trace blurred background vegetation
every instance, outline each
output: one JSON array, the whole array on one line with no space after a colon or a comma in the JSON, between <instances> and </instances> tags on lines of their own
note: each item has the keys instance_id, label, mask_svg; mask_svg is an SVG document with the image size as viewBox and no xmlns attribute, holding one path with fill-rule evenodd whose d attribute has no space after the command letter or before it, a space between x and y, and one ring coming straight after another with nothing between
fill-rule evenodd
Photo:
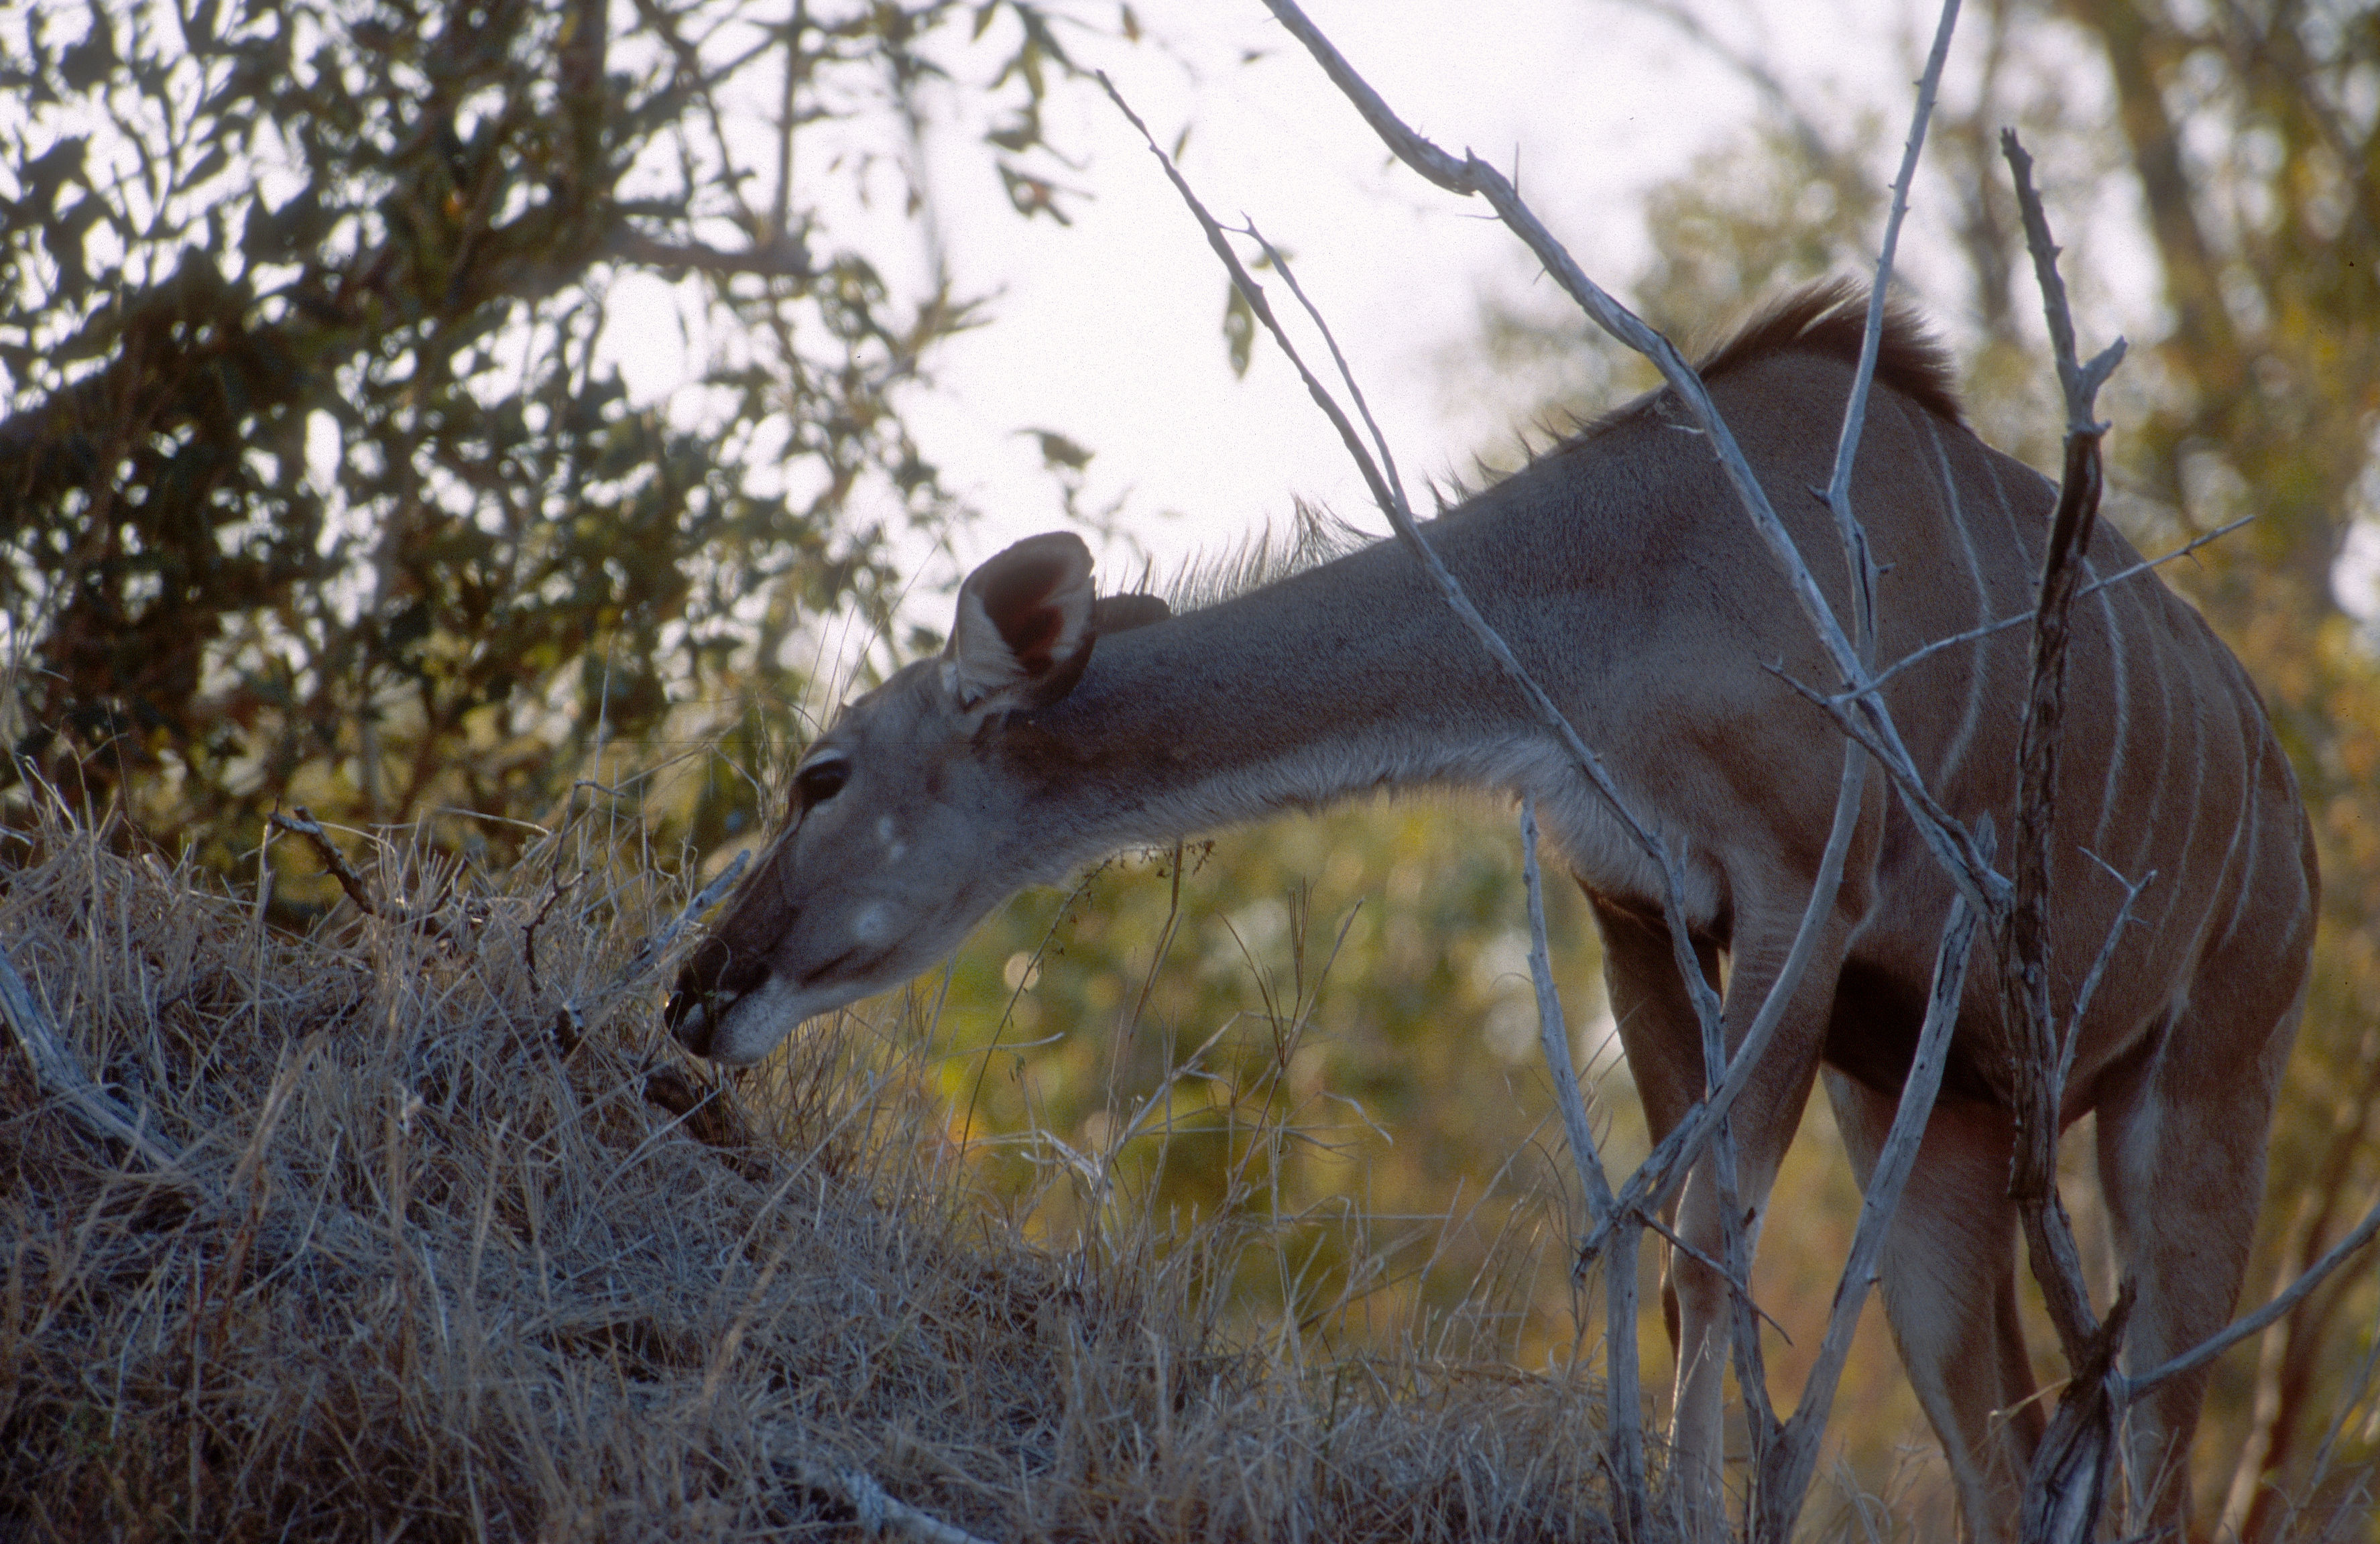
<instances>
[{"instance_id":1,"label":"blurred background vegetation","mask_svg":"<svg viewBox=\"0 0 2380 1544\"><path fill-rule=\"evenodd\" d=\"M115 819L123 843L192 853L302 927L337 897L309 854L265 840L276 807L358 828L410 821L483 870L579 809L633 804L662 863L718 861L772 818L771 782L829 669L828 617L891 639L860 670L938 642L901 607L896 562L970 517L905 420L940 342L993 317L937 271L904 290L880 248L932 216L901 152L931 128L914 86L930 75L965 88L970 134L1021 218L1063 215L1064 160L1041 129L1049 93L1081 90L1052 19L1138 37L1131 7L1021 4L462 3L101 0L30 10L0 50L0 565L7 818L45 798ZM1595 1352L1566 1273L1576 1210L1534 1044L1510 812L1421 800L1347 810L1122 861L1000 913L948 969L862 1013L924 1062L987 1195L1054 1241L1100 1237L1106 1213L1241 1215L1268 1242L1217 1269L1250 1326L1288 1312L1357 1350L1379 1333L1536 1362ZM1996 131L2017 124L2053 186L2105 189L2090 218L2152 259L2154 295L2131 293L2069 231L2086 346L2119 316L2134 348L2107 396L2118 519L2153 553L2252 511L2255 524L2165 574L2204 609L2257 677L2297 765L2323 849L2325 909L2313 1000L2284 1098L2252 1296L2264 1296L2353 1224L2380 1184L2380 661L2337 583L2358 524L2380 507L2380 13L2337 0L1981 0L1964 20L1973 79L1946 102L1930 151L1959 199L1954 286L1937 295L1985 437L2048 467L2058 425ZM1672 335L1706 337L1787 283L1864 268L1906 104L1803 94L1682 0L1633 0L1744 75L1766 103L1759 126L1648 201L1654 260L1632 295ZM2310 1496L2367 1478L2380 1429L2369 1380L2379 1300L2369 1264L2334 1277L2296 1317L2222 1364L2200 1451L2202 1506L2252 1540ZM695 416L635 405L599 351L609 285L629 272L698 275L716 322ZM1780 1187L1759 1295L1805 1347L1814 1343L1852 1210L1819 1112ZM1475 355L1515 399L1590 416L1648 378L1567 321L1490 306ZM1559 894L1553 929L1580 1053L1621 1161L1635 1133L1580 907ZM1924 1428L1874 1323L1840 1423L1865 1482L1882 1487ZM739 162L720 105L739 93L774 103L778 144ZM1780 1341L1770 1366L1788 1398L1802 1366ZM1044 438L1061 483L1085 448ZM891 219L844 218L857 187Z\"/></svg>"}]
</instances>

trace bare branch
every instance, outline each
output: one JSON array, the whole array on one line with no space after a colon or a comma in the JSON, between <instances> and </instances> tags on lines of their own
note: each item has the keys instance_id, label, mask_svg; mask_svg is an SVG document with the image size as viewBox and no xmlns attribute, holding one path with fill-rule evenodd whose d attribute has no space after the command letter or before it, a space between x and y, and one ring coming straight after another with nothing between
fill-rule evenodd
<instances>
[{"instance_id":1,"label":"bare branch","mask_svg":"<svg viewBox=\"0 0 2380 1544\"><path fill-rule=\"evenodd\" d=\"M2097 390L2120 362L2128 346L2121 336L2086 365L2078 363L2076 342L2064 286L2055 264L2058 252L2031 179L2032 159L2022 148L2013 128L2001 131L2002 151L2011 168L2029 248L2044 298L2045 312L2068 415L2067 429L2070 444L2078 436L2095 441L2109 427L2093 419L2093 403Z\"/></svg>"},{"instance_id":2,"label":"bare branch","mask_svg":"<svg viewBox=\"0 0 2380 1544\"><path fill-rule=\"evenodd\" d=\"M1891 677L1937 653L1991 637L2002 631L2032 623L2035 614L2028 611L1923 645L1876 674L1870 682L1871 690L1881 686ZM2122 581L2143 575L2188 554L2252 522L2257 517L2252 513L2193 538L2183 545L2152 559L2144 559L2076 590L2074 599L2079 601ZM1848 702L1855 693L1844 693L1834 700Z\"/></svg>"},{"instance_id":3,"label":"bare branch","mask_svg":"<svg viewBox=\"0 0 2380 1544\"><path fill-rule=\"evenodd\" d=\"M2158 876L2154 869L2134 882L2086 848L2085 853L2125 889L2125 895L2109 925L2098 954L2078 990L2062 1042L2058 1084L2062 1088L2072 1068L2083 1018L2127 927L2131 921L2132 906L2142 891Z\"/></svg>"},{"instance_id":4,"label":"bare branch","mask_svg":"<svg viewBox=\"0 0 2380 1544\"><path fill-rule=\"evenodd\" d=\"M1597 1149L1583 1093L1575 1073L1564 1013L1551 973L1542 892L1534 795L1524 794L1520 819L1527 914L1531 930L1530 967L1540 1023L1540 1041L1572 1155L1592 1215L1599 1221L1611 1213L1616 1201Z\"/></svg>"},{"instance_id":5,"label":"bare branch","mask_svg":"<svg viewBox=\"0 0 2380 1544\"><path fill-rule=\"evenodd\" d=\"M306 806L298 806L289 816L275 811L269 821L273 827L304 837L358 909L369 916L381 917L382 909L365 881L357 874Z\"/></svg>"},{"instance_id":6,"label":"bare branch","mask_svg":"<svg viewBox=\"0 0 2380 1544\"><path fill-rule=\"evenodd\" d=\"M1614 1216L1616 1202L1598 1154L1576 1074L1563 1009L1551 974L1540 876L1534 795L1523 795L1521 826L1527 915L1531 930L1530 969L1538 1010L1541 1047L1591 1217L1600 1223ZM1614 1350L1607 1355L1607 1430L1610 1437L1614 1493L1633 1502L1646 1489L1637 1366L1633 1354L1622 1359L1615 1350L1624 1340L1633 1353L1635 1332L1633 1292L1622 1294L1614 1287L1607 1293L1607 1342ZM1620 1317L1624 1295L1628 1317Z\"/></svg>"},{"instance_id":7,"label":"bare branch","mask_svg":"<svg viewBox=\"0 0 2380 1544\"><path fill-rule=\"evenodd\" d=\"M2356 1227L2265 1306L2194 1347L2148 1371L2124 1380L2124 1395L2127 1402L2141 1397L2160 1383L2203 1368L2234 1344L2259 1332L2292 1311L2326 1276L2380 1234L2380 1203L2375 1205Z\"/></svg>"},{"instance_id":8,"label":"bare branch","mask_svg":"<svg viewBox=\"0 0 2380 1544\"><path fill-rule=\"evenodd\" d=\"M1473 155L1458 160L1417 135L1394 115L1292 0L1266 0L1269 9L1308 50L1393 152L1421 175L1456 193L1483 195L1556 280L1600 327L1653 360L1699 430L1707 437L1724 471L1846 686L1863 689L1866 678L1856 650L1694 371L1669 340L1588 279L1496 168ZM1975 857L1972 835L1929 803L1912 809L1921 835L1960 889L1988 917L2004 910L2010 890L2006 881ZM1870 721L1876 740L1908 768L1908 778L1895 778L1897 787L1920 782L1896 728L1880 700L1862 689L1859 711Z\"/></svg>"},{"instance_id":9,"label":"bare branch","mask_svg":"<svg viewBox=\"0 0 2380 1544\"><path fill-rule=\"evenodd\" d=\"M2089 1544L2096 1536L2096 1525L2119 1447L2115 1431L2123 1380L2114 1362L2134 1299L2131 1282L2122 1286L2104 1325L2091 1336L2036 1453L2020 1508L2020 1538L2031 1544Z\"/></svg>"},{"instance_id":10,"label":"bare branch","mask_svg":"<svg viewBox=\"0 0 2380 1544\"><path fill-rule=\"evenodd\" d=\"M2085 369L2075 363L2074 336L2045 213L2030 179L2030 163L2012 130L2002 135L2042 291L2068 414L2064 472L2045 555L2034 629L2032 677L2020 746L2014 900L2002 924L2000 942L2005 1029L2015 1076L2014 1104L2020 1137L2009 1191L2022 1211L2034 1269L2070 1367L2080 1368L2091 1356L2099 1328L2056 1185L2057 1139L2062 1101L2060 1039L2050 997L2048 894L2070 610L2096 521L2101 490L2100 426L2092 417L2092 395L2122 353L2120 341Z\"/></svg>"},{"instance_id":11,"label":"bare branch","mask_svg":"<svg viewBox=\"0 0 2380 1544\"><path fill-rule=\"evenodd\" d=\"M146 1130L129 1112L89 1077L51 1023L48 1015L5 951L0 948L0 1012L31 1066L37 1085L60 1100L69 1114L90 1134L127 1147L152 1170L179 1187L204 1196L209 1190L189 1170L181 1157Z\"/></svg>"},{"instance_id":12,"label":"bare branch","mask_svg":"<svg viewBox=\"0 0 2380 1544\"><path fill-rule=\"evenodd\" d=\"M1833 514L1850 563L1859 655L1864 671L1874 667L1874 568L1864 533L1852 512L1850 484L1878 358L1897 245L1959 11L1960 0L1945 0L1926 66L1922 77L1901 164L1897 175L1868 303L1861 350L1846 405L1828 484L1821 497Z\"/></svg>"},{"instance_id":13,"label":"bare branch","mask_svg":"<svg viewBox=\"0 0 2380 1544\"><path fill-rule=\"evenodd\" d=\"M1935 1105L1963 992L1968 957L1980 919L1961 896L1955 900L1937 954L1933 983L1920 1037L1891 1126L1865 1187L1861 1213L1818 1355L1792 1416L1755 1480L1753 1536L1757 1540L1788 1538L1809 1486L1833 1399L1891 1222ZM1988 856L1988 827L1978 833Z\"/></svg>"}]
</instances>

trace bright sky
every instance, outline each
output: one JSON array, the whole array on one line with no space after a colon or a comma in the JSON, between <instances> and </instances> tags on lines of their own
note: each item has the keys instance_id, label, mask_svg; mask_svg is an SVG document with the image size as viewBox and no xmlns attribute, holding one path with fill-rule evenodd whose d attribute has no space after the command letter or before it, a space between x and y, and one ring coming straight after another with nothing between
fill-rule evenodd
<instances>
[{"instance_id":1,"label":"bright sky","mask_svg":"<svg viewBox=\"0 0 2380 1544\"><path fill-rule=\"evenodd\" d=\"M1368 528L1380 527L1352 463L1277 351L1263 344L1245 380L1231 375L1220 330L1226 279L1185 209L1128 125L1092 90L1054 94L1048 136L1081 160L1072 226L1014 217L975 146L947 141L931 166L950 260L963 290L994 294L992 322L938 355L936 392L913 398L911 420L952 482L989 515L962 542L969 561L1062 520L1027 427L1053 429L1094 450L1085 507L1124 497L1124 522L1164 571L1185 554L1228 547L1306 496ZM1249 218L1292 256L1300 281L1328 316L1414 490L1429 477L1469 470L1474 451L1507 449L1530 404L1463 367L1485 295L1517 296L1544 310L1565 304L1480 202L1441 193L1402 169L1257 0L1146 0L1135 7L1149 42L1068 38L1081 63L1106 69L1164 144L1190 129L1182 169L1225 225ZM1625 6L1588 0L1314 0L1307 11L1397 112L1451 152L1473 148L1505 167L1591 276L1621 291L1648 257L1636 210L1643 192L1741 129L1755 107L1752 91L1673 30ZM1897 72L1911 21L1875 0L1796 0L1773 8L1786 23L1738 38L1781 71L1815 82L1837 71ZM639 396L662 398L683 378L683 361L659 346L622 360ZM662 341L675 328L627 326L622 336ZM1888 176L1899 128L1875 153ZM1267 285L1278 310L1295 309L1278 281Z\"/></svg>"},{"instance_id":2,"label":"bright sky","mask_svg":"<svg viewBox=\"0 0 2380 1544\"><path fill-rule=\"evenodd\" d=\"M1230 372L1220 332L1226 278L1189 214L1136 135L1097 91L1075 82L1051 92L1047 138L1075 161L1070 226L1014 214L980 147L955 131L932 143L929 171L948 259L962 294L990 297L990 324L944 345L932 362L933 388L908 397L908 419L951 486L986 515L956 541L968 565L1014 540L1066 523L1028 429L1050 429L1094 451L1081 506L1122 505L1119 521L1164 577L1186 557L1226 551L1308 500L1385 534L1354 465L1278 350L1261 342L1245 379ZM1254 223L1282 250L1335 332L1417 500L1429 479L1468 474L1480 453L1507 461L1534 405L1530 384L1499 383L1480 359L1478 319L1488 297L1565 318L1570 306L1479 201L1452 198L1391 162L1377 138L1257 0L1137 0L1144 41L1067 33L1076 62L1104 70L1168 148L1187 130L1181 169L1222 224ZM1622 296L1652 255L1640 219L1643 196L1707 151L1742 139L1759 105L1746 81L1646 6L1618 0L1306 0L1307 13L1404 120L1451 152L1473 150L1500 164L1591 278ZM1873 125L1864 154L1879 185L1895 170L1936 6L1880 0L1772 0L1689 7L1834 126ZM2080 302L2108 332L2155 328L2154 261L2135 233L2129 184L2052 160L2041 173L2062 240L2089 256ZM611 346L640 401L667 400L691 374L670 286L649 274L615 284ZM1900 269L1955 334L1926 276L1947 272L1948 190L1921 176L1903 238ZM2360 615L2380 614L2380 541L2368 522L2354 532L2338 575L2342 600ZM913 546L920 619L939 623L950 566ZM1971 25L1953 43L1944 98L1959 101L1983 38ZM2085 63L2060 84L2070 109L2088 117L2100 79ZM1110 585L1137 572L1132 553L1103 552ZM1261 274L1278 311L1297 314L1285 286ZM981 57L953 62L963 90L980 75ZM2056 51L2055 22L2040 21L2030 37ZM1328 353L1309 334L1300 346L1318 370Z\"/></svg>"}]
</instances>

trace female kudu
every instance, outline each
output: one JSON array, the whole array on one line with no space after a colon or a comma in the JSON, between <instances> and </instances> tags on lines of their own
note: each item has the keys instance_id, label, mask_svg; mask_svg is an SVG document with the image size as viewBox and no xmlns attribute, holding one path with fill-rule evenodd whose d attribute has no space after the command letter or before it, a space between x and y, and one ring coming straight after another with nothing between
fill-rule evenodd
<instances>
[{"instance_id":1,"label":"female kudu","mask_svg":"<svg viewBox=\"0 0 2380 1544\"><path fill-rule=\"evenodd\" d=\"M899 984L942 955L1006 895L1106 854L1383 788L1443 784L1531 794L1598 918L1618 1032L1658 1139L1705 1088L1698 1032L1659 915L1659 876L1401 550L1384 543L1178 617L1145 596L1094 600L1087 549L1062 533L1018 542L965 581L950 647L849 705L797 766L791 822L685 971L668 1016L690 1049L732 1064L760 1058L802 1020ZM2292 776L2242 669L2190 607L2145 573L2092 592L2076 606L2053 869L2053 1001L2070 1005L2123 895L2107 868L2147 883L2078 1033L2062 1120L2097 1112L2098 1165L2123 1269L2137 1283L2131 1365L2151 1367L2219 1329L2234 1304L2260 1199L2265 1132L2307 978L2316 875ZM1682 853L1689 919L1712 973L1728 957L1723 1025L1739 1040L1788 953L1827 836L1842 752L1833 723L1780 679L1827 680L1825 661L1705 447L1656 393L1423 529L1427 540L1606 763L1635 811ZM1908 1374L1949 1455L1971 1533L2006 1538L2042 1420L2018 1319L2007 1068L1994 1060L1998 987L1972 972L1942 1088L1882 1261L1883 1296ZM1909 1067L1951 887L1878 777L1873 777L1821 944L1760 1073L1733 1112L1743 1204L1757 1214L1819 1072L1864 1183ZM1905 316L1889 325L1852 490L1879 564L1880 660L2027 610L2055 490L1965 428L1941 357ZM1715 398L1842 614L1848 611L1830 520L1804 491L1824 483L1860 337L1860 297L1841 286L1802 293L1756 322L1703 366ZM1884 692L1916 763L1952 814L2011 828L2026 635L2007 628L1900 671ZM1672 1453L1679 1475L1716 1510L1727 1302L1724 1283L1682 1256L1670 1268L1678 1365ZM2130 1457L2157 1527L2180 1527L2204 1373L2164 1384L2134 1411ZM1711 1185L1697 1173L1679 1202L1682 1236L1716 1258L1721 1232ZM2104 521L2087 556L2092 578L2138 561Z\"/></svg>"}]
</instances>

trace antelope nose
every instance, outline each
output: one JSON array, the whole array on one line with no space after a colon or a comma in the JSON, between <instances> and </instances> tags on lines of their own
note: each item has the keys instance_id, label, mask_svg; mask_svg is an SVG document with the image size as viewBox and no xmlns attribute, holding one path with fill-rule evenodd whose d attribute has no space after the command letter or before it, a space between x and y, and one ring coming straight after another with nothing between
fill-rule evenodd
<instances>
[{"instance_id":1,"label":"antelope nose","mask_svg":"<svg viewBox=\"0 0 2380 1544\"><path fill-rule=\"evenodd\" d=\"M704 994L687 984L686 976L682 975L679 983L667 1001L663 1013L664 1026L682 1045L697 1055L708 1056L716 1027L715 1019L705 1004Z\"/></svg>"}]
</instances>

